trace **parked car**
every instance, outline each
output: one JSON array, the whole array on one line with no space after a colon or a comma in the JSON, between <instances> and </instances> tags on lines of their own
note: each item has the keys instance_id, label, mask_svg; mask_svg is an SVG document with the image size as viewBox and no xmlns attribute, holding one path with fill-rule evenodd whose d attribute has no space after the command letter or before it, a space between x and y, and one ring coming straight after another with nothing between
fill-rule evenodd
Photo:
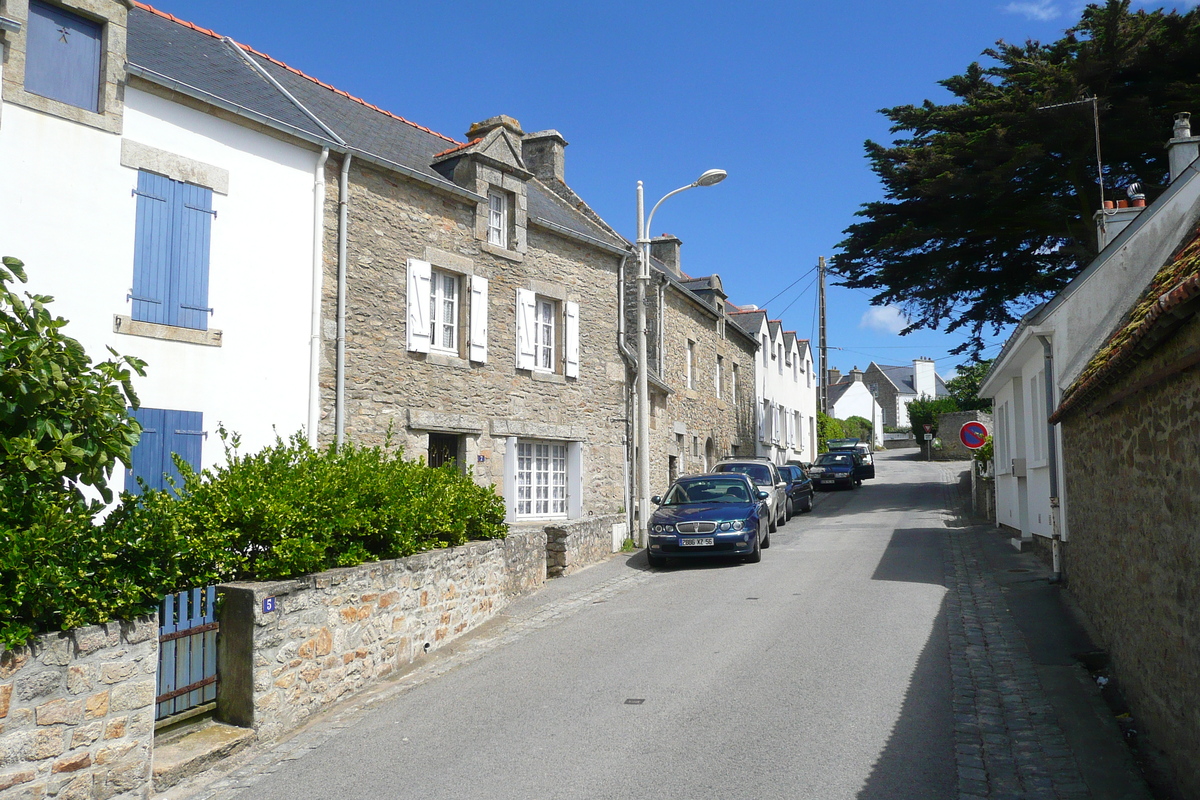
<instances>
[{"instance_id":1,"label":"parked car","mask_svg":"<svg viewBox=\"0 0 1200 800\"><path fill-rule=\"evenodd\" d=\"M828 449L830 452L837 451L852 451L859 456L858 476L860 480L865 479L873 479L875 475L872 452L869 444L856 438L837 439L827 440Z\"/></svg>"},{"instance_id":2,"label":"parked car","mask_svg":"<svg viewBox=\"0 0 1200 800\"><path fill-rule=\"evenodd\" d=\"M713 472L736 472L748 475L761 490L769 493L769 530L774 533L779 526L787 522L787 483L774 463L765 458L749 457L751 458L730 458L719 461L713 468Z\"/></svg>"},{"instance_id":3,"label":"parked car","mask_svg":"<svg viewBox=\"0 0 1200 800\"><path fill-rule=\"evenodd\" d=\"M749 477L740 473L721 473L682 477L676 480L663 497L655 496L651 501L658 506L649 519L649 544L647 554L651 567L664 567L668 559L725 555L741 555L748 562L760 562L762 549L770 546L768 493L759 489Z\"/></svg>"},{"instance_id":4,"label":"parked car","mask_svg":"<svg viewBox=\"0 0 1200 800\"><path fill-rule=\"evenodd\" d=\"M853 489L861 484L861 457L852 450L836 450L820 454L809 471L816 488L821 490L841 487Z\"/></svg>"},{"instance_id":5,"label":"parked car","mask_svg":"<svg viewBox=\"0 0 1200 800\"><path fill-rule=\"evenodd\" d=\"M779 471L788 483L787 490L788 499L787 504L787 513L789 518L799 511L810 512L813 508L813 500L814 488L812 480L801 466L793 464L779 466Z\"/></svg>"}]
</instances>

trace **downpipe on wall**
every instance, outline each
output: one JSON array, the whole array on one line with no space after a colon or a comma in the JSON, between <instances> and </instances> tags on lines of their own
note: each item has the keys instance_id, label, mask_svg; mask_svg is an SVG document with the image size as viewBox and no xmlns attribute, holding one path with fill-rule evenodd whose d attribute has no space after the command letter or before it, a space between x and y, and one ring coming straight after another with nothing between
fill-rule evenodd
<instances>
[{"instance_id":1,"label":"downpipe on wall","mask_svg":"<svg viewBox=\"0 0 1200 800\"><path fill-rule=\"evenodd\" d=\"M634 430L634 410L633 393L629 391L630 384L628 377L631 369L636 369L635 356L626 344L625 307L626 267L632 253L625 253L618 267L617 344L618 350L626 364L625 419L625 432L626 452L624 486L624 497L629 537L633 538L634 527L633 496L633 482L635 465Z\"/></svg>"},{"instance_id":2,"label":"downpipe on wall","mask_svg":"<svg viewBox=\"0 0 1200 800\"><path fill-rule=\"evenodd\" d=\"M346 316L347 251L348 233L348 180L352 156L347 152L343 158L339 182L339 199L337 269L337 329L336 352L335 435L336 446L340 447L344 444L345 412L345 338Z\"/></svg>"},{"instance_id":3,"label":"downpipe on wall","mask_svg":"<svg viewBox=\"0 0 1200 800\"><path fill-rule=\"evenodd\" d=\"M1043 346L1044 362L1045 405L1047 432L1047 455L1050 489L1050 504L1052 560L1052 572L1051 583L1058 583L1062 581L1062 556L1061 511L1058 468L1057 426L1049 421L1055 411L1054 396L1055 381L1052 342L1049 336L1040 334L1036 336Z\"/></svg>"},{"instance_id":4,"label":"downpipe on wall","mask_svg":"<svg viewBox=\"0 0 1200 800\"><path fill-rule=\"evenodd\" d=\"M320 349L322 316L324 207L326 191L325 168L330 148L323 148L317 160L314 184L313 252L311 300L309 399L307 419L307 438L309 445L315 447L318 443L318 430L320 414Z\"/></svg>"}]
</instances>

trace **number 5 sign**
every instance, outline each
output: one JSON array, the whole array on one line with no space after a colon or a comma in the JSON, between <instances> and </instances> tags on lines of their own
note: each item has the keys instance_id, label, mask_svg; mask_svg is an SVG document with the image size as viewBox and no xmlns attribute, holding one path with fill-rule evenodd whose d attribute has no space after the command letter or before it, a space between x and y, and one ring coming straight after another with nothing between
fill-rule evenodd
<instances>
[{"instance_id":1,"label":"number 5 sign","mask_svg":"<svg viewBox=\"0 0 1200 800\"><path fill-rule=\"evenodd\" d=\"M976 421L971 421L962 425L960 432L960 440L964 446L970 449L977 449L983 446L986 442L988 431L985 425Z\"/></svg>"}]
</instances>

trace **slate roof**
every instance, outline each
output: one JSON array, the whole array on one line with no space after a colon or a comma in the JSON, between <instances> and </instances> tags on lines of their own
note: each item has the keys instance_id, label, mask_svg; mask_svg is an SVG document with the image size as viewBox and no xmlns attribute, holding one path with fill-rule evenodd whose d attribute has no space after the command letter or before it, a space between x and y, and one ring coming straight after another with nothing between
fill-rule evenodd
<instances>
[{"instance_id":1,"label":"slate roof","mask_svg":"<svg viewBox=\"0 0 1200 800\"><path fill-rule=\"evenodd\" d=\"M733 311L728 314L729 318L740 328L752 336L757 337L761 326L767 317L767 313L761 309L750 311Z\"/></svg>"},{"instance_id":2,"label":"slate roof","mask_svg":"<svg viewBox=\"0 0 1200 800\"><path fill-rule=\"evenodd\" d=\"M1049 419L1055 424L1074 408L1096 394L1124 373L1195 311L1200 302L1200 230L1196 230L1171 261L1160 269L1123 321L1064 393L1059 407Z\"/></svg>"},{"instance_id":3,"label":"slate roof","mask_svg":"<svg viewBox=\"0 0 1200 800\"><path fill-rule=\"evenodd\" d=\"M849 381L844 381L827 386L827 398L828 402L831 406L836 404L845 394L851 387L853 382Z\"/></svg>"},{"instance_id":4,"label":"slate roof","mask_svg":"<svg viewBox=\"0 0 1200 800\"><path fill-rule=\"evenodd\" d=\"M912 364L894 366L875 363L875 366L889 378L901 393L910 394L916 394L914 379L914 370ZM936 397L948 396L949 393L941 376L935 372L935 393Z\"/></svg>"},{"instance_id":5,"label":"slate roof","mask_svg":"<svg viewBox=\"0 0 1200 800\"><path fill-rule=\"evenodd\" d=\"M438 155L470 145L431 130L320 81L270 56L142 3L135 3L128 16L127 60L142 77L249 113L276 127L322 145L361 153L392 165L431 184L462 191L431 166ZM528 182L529 217L620 249L627 249L629 243L598 226L535 179ZM279 84L279 88L247 61L247 57Z\"/></svg>"}]
</instances>

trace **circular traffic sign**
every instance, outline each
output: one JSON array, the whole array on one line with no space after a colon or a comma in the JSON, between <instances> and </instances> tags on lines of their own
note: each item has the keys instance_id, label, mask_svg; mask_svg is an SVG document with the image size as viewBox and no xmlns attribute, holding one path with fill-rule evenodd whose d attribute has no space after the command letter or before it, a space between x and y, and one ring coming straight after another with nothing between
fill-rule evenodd
<instances>
[{"instance_id":1,"label":"circular traffic sign","mask_svg":"<svg viewBox=\"0 0 1200 800\"><path fill-rule=\"evenodd\" d=\"M983 423L976 421L970 421L962 425L960 432L960 440L964 446L970 449L977 449L983 446L986 442L988 431L986 427Z\"/></svg>"}]
</instances>

